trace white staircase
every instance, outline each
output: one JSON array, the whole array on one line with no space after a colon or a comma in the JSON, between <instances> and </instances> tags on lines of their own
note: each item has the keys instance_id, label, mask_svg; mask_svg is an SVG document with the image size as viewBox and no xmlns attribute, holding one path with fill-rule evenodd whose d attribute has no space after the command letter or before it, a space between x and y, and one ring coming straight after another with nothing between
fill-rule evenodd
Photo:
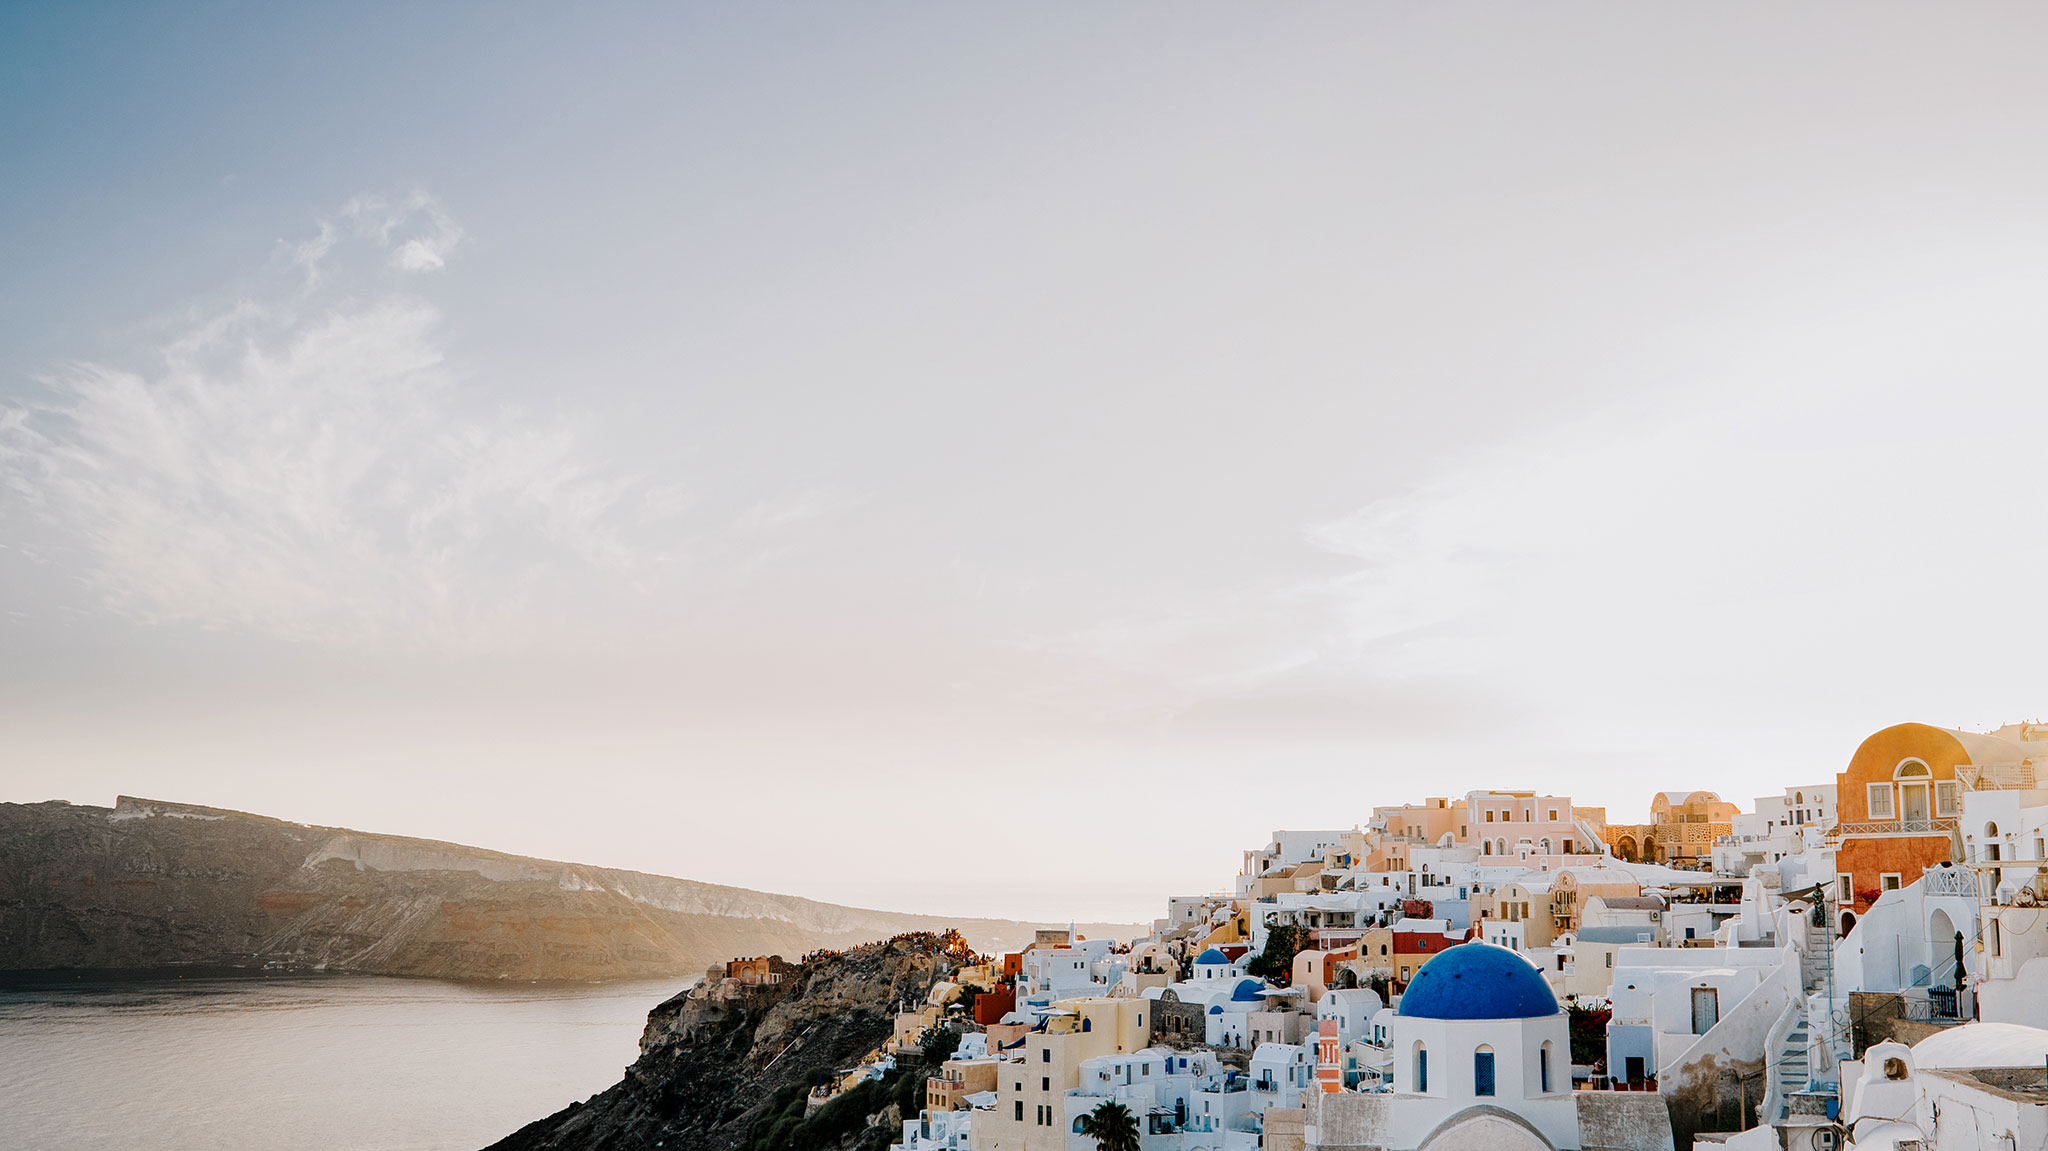
<instances>
[{"instance_id":1,"label":"white staircase","mask_svg":"<svg viewBox=\"0 0 2048 1151\"><path fill-rule=\"evenodd\" d=\"M1784 1034L1773 1054L1772 1083L1780 1108L1791 1093L1806 1090L1809 1084L1809 1024L1804 1005L1796 1007L1791 1028Z\"/></svg>"},{"instance_id":2,"label":"white staircase","mask_svg":"<svg viewBox=\"0 0 2048 1151\"><path fill-rule=\"evenodd\" d=\"M1800 916L1805 934L1801 953L1803 987L1810 993L1825 989L1829 979L1834 947L1840 936L1833 915L1824 913L1823 924L1815 925L1810 914Z\"/></svg>"},{"instance_id":3,"label":"white staircase","mask_svg":"<svg viewBox=\"0 0 2048 1151\"><path fill-rule=\"evenodd\" d=\"M1804 995L1787 1008L1770 1030L1765 1049L1769 1061L1765 1100L1760 1108L1759 1121L1768 1125L1786 1117L1790 1095L1808 1090L1814 1069L1810 1063L1814 1028L1807 1012L1807 1000ZM1833 952L1840 935L1832 914L1824 911L1821 924L1814 923L1810 913L1800 915L1804 937L1799 948L1803 989L1808 996L1829 990Z\"/></svg>"}]
</instances>

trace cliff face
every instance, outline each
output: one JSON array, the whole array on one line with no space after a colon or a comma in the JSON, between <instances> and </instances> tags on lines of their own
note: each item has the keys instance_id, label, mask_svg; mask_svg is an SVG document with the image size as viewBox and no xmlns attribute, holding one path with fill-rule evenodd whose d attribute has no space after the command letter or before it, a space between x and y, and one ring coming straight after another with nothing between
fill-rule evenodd
<instances>
[{"instance_id":1,"label":"cliff face","mask_svg":"<svg viewBox=\"0 0 2048 1151\"><path fill-rule=\"evenodd\" d=\"M945 919L876 912L660 876L520 857L452 844L302 825L230 811L123 797L113 809L61 803L0 804L0 970L144 968L172 965L258 966L463 979L594 979L691 975L728 956L776 953L792 956L915 930L956 929L980 947L1022 946L1031 927L1006 921Z\"/></svg>"},{"instance_id":2,"label":"cliff face","mask_svg":"<svg viewBox=\"0 0 2048 1151\"><path fill-rule=\"evenodd\" d=\"M883 1146L900 1135L901 1102L895 1098L906 1087L921 1103L923 1070L913 1065L804 1119L802 1097L820 1077L845 1069L889 1038L898 1003L922 1000L934 982L952 970L961 956L947 953L926 936L897 938L808 962L781 985L748 989L702 985L659 1006L650 1015L638 1059L613 1088L525 1127L487 1151L637 1151L658 1148L698 1151Z\"/></svg>"}]
</instances>

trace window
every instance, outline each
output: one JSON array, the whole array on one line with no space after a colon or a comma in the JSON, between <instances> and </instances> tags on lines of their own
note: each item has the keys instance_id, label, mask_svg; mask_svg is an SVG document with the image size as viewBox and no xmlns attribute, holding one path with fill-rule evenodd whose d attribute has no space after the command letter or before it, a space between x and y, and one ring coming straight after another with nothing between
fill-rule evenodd
<instances>
[{"instance_id":1,"label":"window","mask_svg":"<svg viewBox=\"0 0 2048 1151\"><path fill-rule=\"evenodd\" d=\"M1895 818L1893 786L1889 783L1872 783L1867 786L1868 813L1872 820L1890 820Z\"/></svg>"},{"instance_id":2,"label":"window","mask_svg":"<svg viewBox=\"0 0 2048 1151\"><path fill-rule=\"evenodd\" d=\"M1414 1067L1415 1089L1416 1093L1426 1093L1428 1089L1427 1068L1427 1051L1421 1044L1417 1044L1414 1050Z\"/></svg>"},{"instance_id":3,"label":"window","mask_svg":"<svg viewBox=\"0 0 2048 1151\"><path fill-rule=\"evenodd\" d=\"M1924 762L1917 759L1908 759L1901 762L1897 767L1894 774L1894 779L1919 778L1926 778L1931 774L1929 768Z\"/></svg>"},{"instance_id":4,"label":"window","mask_svg":"<svg viewBox=\"0 0 2048 1151\"><path fill-rule=\"evenodd\" d=\"M1023 1102L1020 1100L1015 1103L1014 1120L1020 1122L1023 1120Z\"/></svg>"},{"instance_id":5,"label":"window","mask_svg":"<svg viewBox=\"0 0 2048 1151\"><path fill-rule=\"evenodd\" d=\"M1952 818L1961 815L1961 807L1959 797L1959 783L1952 781L1936 781L1935 786L1935 793L1937 816L1945 818Z\"/></svg>"},{"instance_id":6,"label":"window","mask_svg":"<svg viewBox=\"0 0 2048 1151\"><path fill-rule=\"evenodd\" d=\"M1050 1083L1049 1076L1045 1077L1042 1077L1041 1086L1042 1091L1050 1091Z\"/></svg>"},{"instance_id":7,"label":"window","mask_svg":"<svg viewBox=\"0 0 2048 1151\"><path fill-rule=\"evenodd\" d=\"M2000 926L2000 920L1994 916L1987 919L1989 951L1995 957L2002 955L2002 946Z\"/></svg>"},{"instance_id":8,"label":"window","mask_svg":"<svg viewBox=\"0 0 2048 1151\"><path fill-rule=\"evenodd\" d=\"M1049 1048L1042 1048L1041 1050L1042 1062L1049 1063L1050 1061L1050 1052Z\"/></svg>"},{"instance_id":9,"label":"window","mask_svg":"<svg viewBox=\"0 0 2048 1151\"><path fill-rule=\"evenodd\" d=\"M1492 810L1488 810L1484 814L1486 822L1494 822L1495 814Z\"/></svg>"},{"instance_id":10,"label":"window","mask_svg":"<svg viewBox=\"0 0 2048 1151\"><path fill-rule=\"evenodd\" d=\"M1555 823L1558 819L1558 811L1552 808L1548 813L1548 820Z\"/></svg>"},{"instance_id":11,"label":"window","mask_svg":"<svg viewBox=\"0 0 2048 1151\"><path fill-rule=\"evenodd\" d=\"M1884 873L1881 878L1882 889L1886 891L1898 890L1901 886L1901 875L1897 873Z\"/></svg>"},{"instance_id":12,"label":"window","mask_svg":"<svg viewBox=\"0 0 2048 1151\"><path fill-rule=\"evenodd\" d=\"M1610 951L1605 954L1605 962L1604 966L1611 969L1614 965L1614 953Z\"/></svg>"},{"instance_id":13,"label":"window","mask_svg":"<svg viewBox=\"0 0 2048 1151\"><path fill-rule=\"evenodd\" d=\"M1494 1053L1489 1046L1482 1046L1474 1053L1474 1094L1483 1097L1492 1097L1495 1093L1495 1076Z\"/></svg>"},{"instance_id":14,"label":"window","mask_svg":"<svg viewBox=\"0 0 2048 1151\"><path fill-rule=\"evenodd\" d=\"M1838 874L1838 890L1837 897L1839 902L1849 902L1853 900L1853 875L1846 873Z\"/></svg>"},{"instance_id":15,"label":"window","mask_svg":"<svg viewBox=\"0 0 2048 1151\"><path fill-rule=\"evenodd\" d=\"M1539 1092L1548 1094L1551 1090L1551 1063L1552 1043L1546 1040L1539 1050Z\"/></svg>"}]
</instances>

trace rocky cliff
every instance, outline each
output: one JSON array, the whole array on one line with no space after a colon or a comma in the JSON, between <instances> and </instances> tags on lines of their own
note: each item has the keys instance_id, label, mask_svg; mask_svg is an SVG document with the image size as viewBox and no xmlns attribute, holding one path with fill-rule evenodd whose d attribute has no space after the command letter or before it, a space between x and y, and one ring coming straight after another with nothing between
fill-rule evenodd
<instances>
[{"instance_id":1,"label":"rocky cliff","mask_svg":"<svg viewBox=\"0 0 2048 1151\"><path fill-rule=\"evenodd\" d=\"M1031 926L1008 921L943 919L864 910L655 875L521 857L453 844L299 824L226 810L122 797L112 809L63 803L0 804L0 970L146 968L179 965L267 967L466 979L593 979L693 975L727 957L842 947L907 931L955 929L981 948L1019 947L1030 940Z\"/></svg>"},{"instance_id":2,"label":"rocky cliff","mask_svg":"<svg viewBox=\"0 0 2048 1151\"><path fill-rule=\"evenodd\" d=\"M899 1118L921 1106L924 1069L912 1062L813 1111L804 1104L812 1085L850 1067L890 1037L897 1004L918 1000L967 956L929 935L901 937L813 960L779 985L748 988L706 983L662 1004L651 1013L638 1058L618 1085L515 1132L487 1151L650 1151L658 1148L697 1151L771 1151L883 1147L900 1135Z\"/></svg>"}]
</instances>

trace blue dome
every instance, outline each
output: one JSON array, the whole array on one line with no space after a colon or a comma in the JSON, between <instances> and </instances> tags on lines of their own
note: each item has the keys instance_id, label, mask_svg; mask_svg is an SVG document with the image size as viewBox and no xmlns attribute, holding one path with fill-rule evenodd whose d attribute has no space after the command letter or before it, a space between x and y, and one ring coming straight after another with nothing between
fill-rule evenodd
<instances>
[{"instance_id":1,"label":"blue dome","mask_svg":"<svg viewBox=\"0 0 2048 1151\"><path fill-rule=\"evenodd\" d=\"M1230 961L1218 948L1212 946L1204 951L1195 961L1198 964L1209 964L1228 965Z\"/></svg>"},{"instance_id":2,"label":"blue dome","mask_svg":"<svg viewBox=\"0 0 2048 1151\"><path fill-rule=\"evenodd\" d=\"M1495 945L1475 940L1446 949L1423 965L1400 999L1399 1016L1453 1020L1530 1018L1554 1015L1559 1010L1557 1000L1540 971L1517 952Z\"/></svg>"},{"instance_id":3,"label":"blue dome","mask_svg":"<svg viewBox=\"0 0 2048 1151\"><path fill-rule=\"evenodd\" d=\"M1236 986L1231 997L1233 1002L1248 1002L1259 1001L1264 997L1265 989L1263 981L1252 978L1243 978Z\"/></svg>"}]
</instances>

